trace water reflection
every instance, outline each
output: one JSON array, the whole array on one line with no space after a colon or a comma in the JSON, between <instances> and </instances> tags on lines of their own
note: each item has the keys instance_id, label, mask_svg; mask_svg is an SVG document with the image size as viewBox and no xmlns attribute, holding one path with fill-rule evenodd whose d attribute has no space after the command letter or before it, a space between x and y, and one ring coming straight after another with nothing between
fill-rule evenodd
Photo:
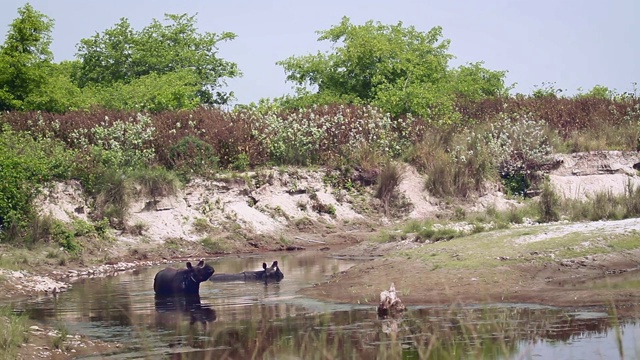
<instances>
[{"instance_id":1,"label":"water reflection","mask_svg":"<svg viewBox=\"0 0 640 360\"><path fill-rule=\"evenodd\" d=\"M323 280L330 274L346 270L353 262L328 258L311 252L295 254L278 254L277 258L227 258L210 260L217 272L233 273L261 267L262 262L278 260L286 277L282 282L265 284L260 282L203 283L198 297L157 298L152 290L153 278L159 268L143 269L114 277L82 280L75 284L72 290L55 297L14 304L16 308L28 312L32 318L51 324L64 323L69 331L124 344L118 353L95 356L95 358L130 359L146 358L197 359L293 358L424 359L473 359L571 358L574 353L598 354L603 358L619 358L622 350L625 359L639 358L636 339L640 339L640 327L634 322L618 325L605 314L586 311L578 312L542 306L496 304L492 306L466 307L411 307L403 316L379 319L374 306L324 303L296 295L299 289Z\"/></svg>"},{"instance_id":2,"label":"water reflection","mask_svg":"<svg viewBox=\"0 0 640 360\"><path fill-rule=\"evenodd\" d=\"M409 311L405 316L396 318L378 319L374 309L359 309L313 314L301 314L274 319L268 312L262 312L253 321L241 320L222 324L217 322L211 328L178 327L173 334L166 334L167 345L158 344L145 350L130 348L128 354L134 357L153 357L164 356L174 359L242 359L249 358L272 359L287 358L324 359L328 358L385 359L502 359L538 357L552 346L590 348L589 339L615 333L606 317L594 319L564 313L560 310L546 308L534 309L512 308L472 309L461 309L424 308ZM615 340L596 349L605 358L617 358L618 352ZM630 348L624 358L631 359L638 355ZM570 320L556 320L567 315Z\"/></svg>"},{"instance_id":3,"label":"water reflection","mask_svg":"<svg viewBox=\"0 0 640 360\"><path fill-rule=\"evenodd\" d=\"M155 317L156 325L160 328L174 328L179 324L186 320L191 325L198 323L202 325L206 328L208 324L216 320L216 312L210 305L201 303L200 295L167 296L155 295Z\"/></svg>"}]
</instances>

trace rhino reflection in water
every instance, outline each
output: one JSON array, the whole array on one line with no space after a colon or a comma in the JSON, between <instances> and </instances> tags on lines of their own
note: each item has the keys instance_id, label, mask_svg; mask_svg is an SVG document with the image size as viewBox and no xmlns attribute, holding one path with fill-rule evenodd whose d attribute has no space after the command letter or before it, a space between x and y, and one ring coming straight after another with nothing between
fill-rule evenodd
<instances>
[{"instance_id":1,"label":"rhino reflection in water","mask_svg":"<svg viewBox=\"0 0 640 360\"><path fill-rule=\"evenodd\" d=\"M269 268L266 263L263 263L263 270L253 271L246 271L235 274L214 274L209 280L213 282L242 281L262 281L267 282L272 281L279 282L285 277L278 266L278 261L274 261Z\"/></svg>"},{"instance_id":2,"label":"rhino reflection in water","mask_svg":"<svg viewBox=\"0 0 640 360\"><path fill-rule=\"evenodd\" d=\"M199 295L155 295L156 322L160 325L171 328L180 323L184 320L188 320L190 325L197 323L201 323L206 328L207 324L216 320L216 311L207 304L202 304Z\"/></svg>"}]
</instances>

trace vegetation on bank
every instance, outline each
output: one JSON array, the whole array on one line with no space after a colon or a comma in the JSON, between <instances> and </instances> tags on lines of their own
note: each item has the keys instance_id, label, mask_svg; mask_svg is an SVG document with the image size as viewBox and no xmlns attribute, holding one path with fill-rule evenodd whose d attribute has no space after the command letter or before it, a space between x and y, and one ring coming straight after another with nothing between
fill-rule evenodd
<instances>
[{"instance_id":1,"label":"vegetation on bank","mask_svg":"<svg viewBox=\"0 0 640 360\"><path fill-rule=\"evenodd\" d=\"M333 186L350 191L373 184L387 214L403 202L394 195L400 176L393 162L408 162L426 175L426 188L431 194L444 199L468 198L483 191L487 181L501 182L508 193L522 197L538 189L553 152L640 149L640 100L635 92L621 94L601 86L573 97L564 97L550 84L528 95L512 94L504 81L506 72L486 69L481 62L455 68L450 66L449 42L437 26L425 33L399 23L391 26L370 21L358 26L345 17L338 25L319 32L319 41L333 42L332 50L314 55L294 56L279 62L298 91L293 95L230 108L217 107L231 102L232 94L221 91L226 79L241 75L236 65L218 57L217 46L236 37L231 33L197 33L195 16L168 14L164 22L156 20L138 32L125 19L91 38L79 40L77 60L55 64L49 46L54 21L28 4L20 8L0 50L0 152L0 240L17 244L34 244L43 240L57 243L71 253L83 251L73 238L79 233L102 237L105 225L122 229L128 195L133 191L155 198L171 194L192 177L212 177L222 171L243 171L257 167L287 165L324 166L334 170ZM31 203L42 187L53 180L78 179L92 200L91 215L95 230L87 231L38 217ZM554 212L541 212L541 220L552 220Z\"/></svg>"},{"instance_id":2,"label":"vegetation on bank","mask_svg":"<svg viewBox=\"0 0 640 360\"><path fill-rule=\"evenodd\" d=\"M514 207L501 211L491 207L481 212L467 212L461 207L456 207L448 214L442 214L438 219L410 220L395 229L386 230L381 232L377 240L381 242L388 242L404 240L410 238L414 241L433 243L471 235L491 230L504 229L516 225L537 222L544 223L560 221L579 222L584 221L617 220L640 217L640 198L639 189L628 183L624 194L615 195L608 191L596 193L584 200L561 198L553 189L548 182L544 182L541 192L536 201L525 202L524 206Z\"/></svg>"},{"instance_id":3,"label":"vegetation on bank","mask_svg":"<svg viewBox=\"0 0 640 360\"><path fill-rule=\"evenodd\" d=\"M17 314L12 311L10 307L6 306L1 306L0 310L0 359L3 360L16 359L18 347L27 341L29 337L28 331L28 317L23 314Z\"/></svg>"},{"instance_id":4,"label":"vegetation on bank","mask_svg":"<svg viewBox=\"0 0 640 360\"><path fill-rule=\"evenodd\" d=\"M372 183L382 180L377 198L390 203L393 187L386 182L398 182L398 175L384 177L385 164L392 160L409 162L426 175L426 188L434 195L443 198L466 198L483 192L486 181L501 181L508 193L522 196L541 185L541 170L551 165L551 154L558 151L603 149L636 150L640 127L640 103L636 97L623 100L592 99L530 98L489 99L470 104L461 114L476 113L481 105L489 108L475 120L469 119L447 126L430 124L427 120L409 115L395 118L371 106L342 105L322 106L306 109L264 113L249 110L233 111L199 108L191 111L144 113L101 110L89 112L79 111L62 114L39 112L9 112L1 115L0 151L1 181L0 216L3 221L5 238L28 238L28 224L34 220L30 205L40 186L52 180L78 179L94 200L94 220L122 219L128 185L134 182L147 184L141 188L152 198L176 192L181 183L193 177L211 177L222 171L242 171L261 166L296 165L320 165L338 170L339 179L334 179L334 185L348 189L368 184L362 178L358 184L354 173L373 173ZM580 117L580 125L564 120L587 106L594 111L591 116ZM498 99L504 111L490 113ZM609 123L609 128L602 128L602 122Z\"/></svg>"}]
</instances>

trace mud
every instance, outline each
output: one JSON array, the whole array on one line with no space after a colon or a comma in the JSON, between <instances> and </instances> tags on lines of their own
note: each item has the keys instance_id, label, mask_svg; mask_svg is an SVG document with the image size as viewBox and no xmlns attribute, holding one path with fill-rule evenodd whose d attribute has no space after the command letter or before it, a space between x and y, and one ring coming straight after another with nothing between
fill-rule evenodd
<instances>
[{"instance_id":1,"label":"mud","mask_svg":"<svg viewBox=\"0 0 640 360\"><path fill-rule=\"evenodd\" d=\"M377 259L355 267L346 272L338 274L328 281L303 290L303 295L337 302L377 304L380 292L394 283L404 305L443 305L497 303L530 303L574 307L595 307L608 308L612 304L633 316L640 314L640 288L626 288L625 284L640 277L638 266L639 252L613 255L595 265L573 269L557 264L530 264L473 270L456 270L432 269L429 265L419 261L399 258Z\"/></svg>"}]
</instances>

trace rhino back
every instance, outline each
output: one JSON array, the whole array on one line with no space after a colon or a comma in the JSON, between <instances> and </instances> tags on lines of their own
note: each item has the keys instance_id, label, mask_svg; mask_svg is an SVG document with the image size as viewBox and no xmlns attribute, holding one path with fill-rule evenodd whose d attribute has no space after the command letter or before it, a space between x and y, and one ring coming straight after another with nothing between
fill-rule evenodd
<instances>
[{"instance_id":1,"label":"rhino back","mask_svg":"<svg viewBox=\"0 0 640 360\"><path fill-rule=\"evenodd\" d=\"M154 291L158 294L173 294L181 291L181 284L182 284L180 271L172 268L166 268L157 273L154 279Z\"/></svg>"},{"instance_id":2,"label":"rhino back","mask_svg":"<svg viewBox=\"0 0 640 360\"><path fill-rule=\"evenodd\" d=\"M240 281L242 281L246 280L245 273L229 274L222 273L220 274L215 274L210 277L209 281L216 282Z\"/></svg>"}]
</instances>

